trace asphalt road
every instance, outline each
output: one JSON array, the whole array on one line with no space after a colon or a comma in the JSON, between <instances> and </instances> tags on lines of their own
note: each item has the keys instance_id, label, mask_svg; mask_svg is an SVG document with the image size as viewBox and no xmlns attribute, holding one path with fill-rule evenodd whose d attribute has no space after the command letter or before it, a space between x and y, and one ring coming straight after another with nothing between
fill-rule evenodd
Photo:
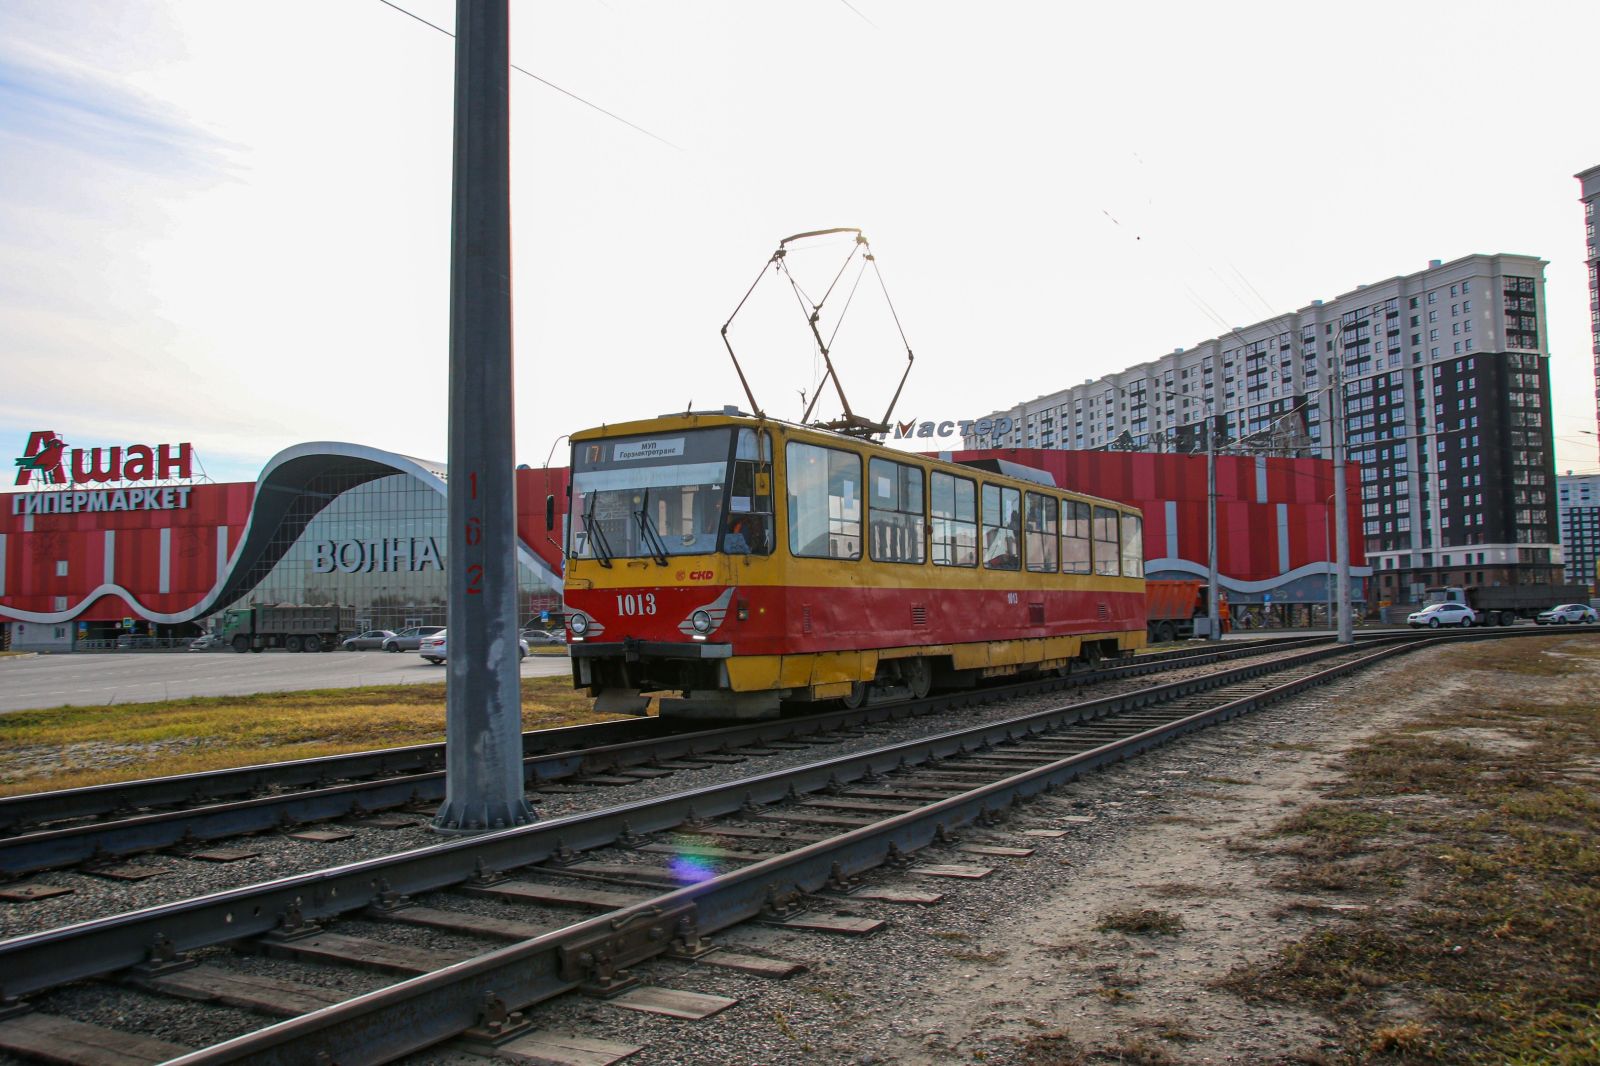
<instances>
[{"instance_id":1,"label":"asphalt road","mask_svg":"<svg viewBox=\"0 0 1600 1066\"><path fill-rule=\"evenodd\" d=\"M266 692L444 681L447 667L428 664L415 653L347 652L296 654L276 650L242 655L227 651L195 653L177 652L81 653L0 658L0 713L68 705L112 705L197 696L243 695ZM522 677L569 676L570 662L566 656L532 654L522 661Z\"/></svg>"}]
</instances>

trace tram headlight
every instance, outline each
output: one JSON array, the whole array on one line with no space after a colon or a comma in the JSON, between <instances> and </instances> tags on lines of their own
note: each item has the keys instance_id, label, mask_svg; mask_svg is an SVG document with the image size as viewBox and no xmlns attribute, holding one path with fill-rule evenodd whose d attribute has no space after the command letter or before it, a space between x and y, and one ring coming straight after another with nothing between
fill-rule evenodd
<instances>
[{"instance_id":1,"label":"tram headlight","mask_svg":"<svg viewBox=\"0 0 1600 1066\"><path fill-rule=\"evenodd\" d=\"M590 628L590 622L586 615L578 612L575 612L570 615L569 622L570 627L573 633L578 636L584 636Z\"/></svg>"},{"instance_id":2,"label":"tram headlight","mask_svg":"<svg viewBox=\"0 0 1600 1066\"><path fill-rule=\"evenodd\" d=\"M691 617L691 624L696 632L703 634L709 633L712 627L712 619L708 612L704 610L696 610Z\"/></svg>"}]
</instances>

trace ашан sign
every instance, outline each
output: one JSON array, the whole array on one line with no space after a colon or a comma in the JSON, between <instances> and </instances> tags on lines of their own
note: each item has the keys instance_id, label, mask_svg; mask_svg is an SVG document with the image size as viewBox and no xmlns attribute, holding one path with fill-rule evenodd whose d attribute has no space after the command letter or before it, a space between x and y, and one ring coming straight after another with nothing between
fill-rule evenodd
<instances>
[{"instance_id":1,"label":"\u0430\u0448\u0430\u043d sign","mask_svg":"<svg viewBox=\"0 0 1600 1066\"><path fill-rule=\"evenodd\" d=\"M159 445L153 448L142 444L85 449L71 448L54 431L32 431L22 456L16 459L17 474L15 485L28 486L36 476L43 485L80 485L100 483L178 480L192 478L193 449L189 443Z\"/></svg>"}]
</instances>

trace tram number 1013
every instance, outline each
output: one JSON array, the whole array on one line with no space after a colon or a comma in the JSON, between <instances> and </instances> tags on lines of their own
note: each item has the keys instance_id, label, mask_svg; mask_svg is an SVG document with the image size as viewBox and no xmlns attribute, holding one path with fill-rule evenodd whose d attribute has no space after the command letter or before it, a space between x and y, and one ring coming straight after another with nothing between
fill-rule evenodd
<instances>
[{"instance_id":1,"label":"tram number 1013","mask_svg":"<svg viewBox=\"0 0 1600 1066\"><path fill-rule=\"evenodd\" d=\"M655 593L644 593L642 594L618 594L617 599L617 611L620 616L654 615L658 612Z\"/></svg>"}]
</instances>

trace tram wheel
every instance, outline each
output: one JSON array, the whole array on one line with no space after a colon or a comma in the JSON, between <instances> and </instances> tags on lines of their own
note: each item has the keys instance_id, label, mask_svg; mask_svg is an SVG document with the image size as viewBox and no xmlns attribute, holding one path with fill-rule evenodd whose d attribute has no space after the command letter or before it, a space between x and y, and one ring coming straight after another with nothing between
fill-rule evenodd
<instances>
[{"instance_id":1,"label":"tram wheel","mask_svg":"<svg viewBox=\"0 0 1600 1066\"><path fill-rule=\"evenodd\" d=\"M858 709L865 704L869 689L868 685L862 682L851 682L851 692L840 700L847 709L853 710Z\"/></svg>"},{"instance_id":2,"label":"tram wheel","mask_svg":"<svg viewBox=\"0 0 1600 1066\"><path fill-rule=\"evenodd\" d=\"M913 698L918 699L925 698L931 690L932 680L932 667L925 658L916 658L903 662L902 673L909 687Z\"/></svg>"}]
</instances>

